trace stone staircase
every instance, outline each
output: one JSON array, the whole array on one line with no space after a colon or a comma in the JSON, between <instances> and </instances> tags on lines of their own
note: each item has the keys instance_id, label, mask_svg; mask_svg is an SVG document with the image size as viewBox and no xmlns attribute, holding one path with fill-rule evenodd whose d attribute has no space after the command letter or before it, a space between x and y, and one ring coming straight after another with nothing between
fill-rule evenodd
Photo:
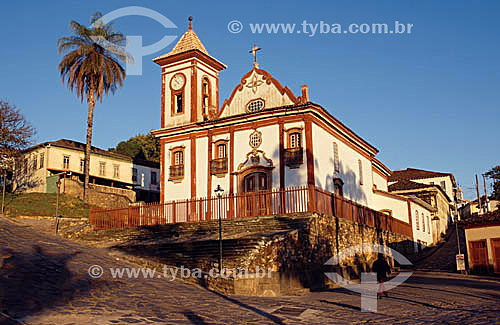
<instances>
[{"instance_id":1,"label":"stone staircase","mask_svg":"<svg viewBox=\"0 0 500 325\"><path fill-rule=\"evenodd\" d=\"M183 266L189 268L199 268L205 271L218 266L219 254L219 233L218 220L198 223L184 223L125 229L103 230L83 234L77 237L90 241L101 241L112 240L117 242L110 249L150 259L156 262L173 266ZM222 220L223 236L223 264L225 268L236 268L241 267L243 259L270 241L283 239L290 234L306 228L311 220L310 216L298 216L249 218L243 219Z\"/></svg>"},{"instance_id":2,"label":"stone staircase","mask_svg":"<svg viewBox=\"0 0 500 325\"><path fill-rule=\"evenodd\" d=\"M414 259L415 268L419 270L449 272L456 272L456 254L458 254L457 238L455 226L451 225L448 230L443 242L439 243L437 246L426 248L419 257ZM463 231L459 229L461 252L462 254L466 254L465 238Z\"/></svg>"}]
</instances>

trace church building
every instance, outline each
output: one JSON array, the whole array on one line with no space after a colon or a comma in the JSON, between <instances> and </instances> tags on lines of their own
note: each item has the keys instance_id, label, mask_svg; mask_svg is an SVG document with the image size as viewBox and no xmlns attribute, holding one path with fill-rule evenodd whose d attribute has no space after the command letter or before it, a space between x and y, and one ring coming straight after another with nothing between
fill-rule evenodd
<instances>
[{"instance_id":1,"label":"church building","mask_svg":"<svg viewBox=\"0 0 500 325\"><path fill-rule=\"evenodd\" d=\"M189 27L170 52L152 60L161 67L162 80L161 95L161 128L151 131L161 142L161 202L167 201L215 197L214 189L222 189L225 195L303 186L313 186L336 194L377 211L384 211L407 223L411 223L411 209L409 199L388 192L388 181L391 171L376 158L378 150L333 116L322 106L310 100L308 86L303 85L299 94L294 93L267 71L260 68L257 62L257 47L252 48L254 63L235 86L230 96L222 102L219 98L219 72L227 66L209 54L193 29L190 17Z\"/></svg>"}]
</instances>

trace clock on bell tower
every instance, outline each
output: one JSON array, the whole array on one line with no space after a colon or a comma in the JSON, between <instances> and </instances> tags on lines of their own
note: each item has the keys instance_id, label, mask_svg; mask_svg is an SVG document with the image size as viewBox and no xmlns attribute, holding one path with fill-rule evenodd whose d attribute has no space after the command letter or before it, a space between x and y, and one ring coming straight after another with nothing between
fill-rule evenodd
<instances>
[{"instance_id":1,"label":"clock on bell tower","mask_svg":"<svg viewBox=\"0 0 500 325\"><path fill-rule=\"evenodd\" d=\"M218 114L219 104L219 71L226 69L225 65L213 57L209 55L207 51L192 28L192 17L189 17L189 28L181 37L172 50L168 53L152 60L162 67L162 79L161 128L170 127L203 121L214 118Z\"/></svg>"}]
</instances>

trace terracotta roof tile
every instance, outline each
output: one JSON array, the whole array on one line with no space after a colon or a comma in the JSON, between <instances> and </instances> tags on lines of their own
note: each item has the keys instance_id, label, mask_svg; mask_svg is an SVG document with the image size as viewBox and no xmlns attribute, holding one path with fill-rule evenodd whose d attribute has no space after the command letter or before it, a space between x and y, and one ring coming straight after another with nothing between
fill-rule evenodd
<instances>
[{"instance_id":1,"label":"terracotta roof tile","mask_svg":"<svg viewBox=\"0 0 500 325\"><path fill-rule=\"evenodd\" d=\"M435 187L435 185L422 184L408 180L400 180L393 184L389 185L388 190L389 188L389 192L396 191L406 190L419 189L433 187Z\"/></svg>"},{"instance_id":2,"label":"terracotta roof tile","mask_svg":"<svg viewBox=\"0 0 500 325\"><path fill-rule=\"evenodd\" d=\"M388 178L389 182L393 182L402 180L423 179L427 178L444 177L448 176L452 178L452 181L455 185L455 180L452 173L447 173L431 171L424 170L412 168L408 168L405 170L399 170L393 171L391 176Z\"/></svg>"}]
</instances>

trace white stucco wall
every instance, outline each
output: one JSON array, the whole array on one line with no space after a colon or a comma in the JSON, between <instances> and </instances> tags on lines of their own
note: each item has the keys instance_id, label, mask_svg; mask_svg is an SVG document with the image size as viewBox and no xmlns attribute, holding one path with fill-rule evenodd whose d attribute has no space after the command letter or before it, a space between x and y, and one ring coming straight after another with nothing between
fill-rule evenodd
<instances>
[{"instance_id":1,"label":"white stucco wall","mask_svg":"<svg viewBox=\"0 0 500 325\"><path fill-rule=\"evenodd\" d=\"M445 183L445 191L448 196L452 201L454 200L453 189L453 185L451 180L449 176L444 176L446 177L438 177L422 179L417 179L411 180L417 183L424 184L429 184L440 185L443 180Z\"/></svg>"},{"instance_id":2,"label":"white stucco wall","mask_svg":"<svg viewBox=\"0 0 500 325\"><path fill-rule=\"evenodd\" d=\"M134 184L134 188L138 189L154 191L160 191L160 170L157 168L152 168L152 167L135 164L133 164L133 168L137 169L138 173L137 174L137 180ZM151 184L151 173L156 171L157 184Z\"/></svg>"},{"instance_id":3,"label":"white stucco wall","mask_svg":"<svg viewBox=\"0 0 500 325\"><path fill-rule=\"evenodd\" d=\"M336 138L314 123L312 123L312 130L314 161L315 185L323 189L333 192L333 178L340 177L344 183L343 191L344 197L366 206L370 206L372 199L372 178L371 161L366 158L339 139ZM333 142L337 142L339 155L340 171L338 174L334 173L334 165ZM360 184L360 177L359 173L358 160L361 160L362 164L363 184Z\"/></svg>"},{"instance_id":4,"label":"white stucco wall","mask_svg":"<svg viewBox=\"0 0 500 325\"><path fill-rule=\"evenodd\" d=\"M406 199L398 199L385 195L377 193L373 193L373 203L371 208L379 211L382 210L392 210L392 216L397 219L409 223L408 211L408 207Z\"/></svg>"},{"instance_id":5,"label":"white stucco wall","mask_svg":"<svg viewBox=\"0 0 500 325\"><path fill-rule=\"evenodd\" d=\"M264 80L264 75L259 73L255 69L245 80L244 86L239 90L237 90L232 100L225 108L221 116L223 117L245 113L247 104L252 100L257 99L263 99L265 103L265 108L275 107L294 104L292 100L286 93L282 94L276 86L271 82L268 83L267 80ZM254 89L251 86L255 80L260 85Z\"/></svg>"},{"instance_id":6,"label":"white stucco wall","mask_svg":"<svg viewBox=\"0 0 500 325\"><path fill-rule=\"evenodd\" d=\"M207 165L208 159L208 150L207 152L208 144L208 137L196 138L196 158L197 156L196 163L196 189L197 197L207 197L207 191L208 173L207 169L210 167Z\"/></svg>"},{"instance_id":7,"label":"white stucco wall","mask_svg":"<svg viewBox=\"0 0 500 325\"><path fill-rule=\"evenodd\" d=\"M296 187L303 186L307 184L307 160L305 146L305 139L304 122L297 122L293 123L284 123L284 129L286 133L286 131L293 128L302 128L302 135L303 159L303 163L297 168L290 168L287 166L285 166L285 187ZM285 133L284 136L284 148L288 148L288 143L287 134Z\"/></svg>"},{"instance_id":8,"label":"white stucco wall","mask_svg":"<svg viewBox=\"0 0 500 325\"><path fill-rule=\"evenodd\" d=\"M414 238L414 241L420 240L423 246L430 246L433 242L433 236L431 212L425 208L415 202L411 201L410 203L412 220L412 226ZM425 231L423 231L422 222L422 215L424 216L425 224ZM419 229L417 229L417 221L416 219L418 215L419 221Z\"/></svg>"},{"instance_id":9,"label":"white stucco wall","mask_svg":"<svg viewBox=\"0 0 500 325\"><path fill-rule=\"evenodd\" d=\"M190 198L191 194L191 157L190 159L191 150L190 141L188 140L166 143L165 145L165 155L164 159L165 173L165 182L164 200L167 201L177 200ZM184 177L180 179L174 181L169 179L170 174L171 158L171 153L170 149L179 146L184 146Z\"/></svg>"},{"instance_id":10,"label":"white stucco wall","mask_svg":"<svg viewBox=\"0 0 500 325\"><path fill-rule=\"evenodd\" d=\"M185 62L179 61L182 63L173 66L168 64L163 75L164 80L165 104L164 110L165 118L165 126L173 126L188 123L191 118L191 83L192 75L191 62L187 60ZM182 73L185 77L185 82L183 95L184 109L184 113L172 115L171 99L172 95L170 84L172 79L177 73Z\"/></svg>"},{"instance_id":11,"label":"white stucco wall","mask_svg":"<svg viewBox=\"0 0 500 325\"><path fill-rule=\"evenodd\" d=\"M388 191L388 187L386 178L383 177L372 169L372 177L373 183L376 187L378 189L384 191Z\"/></svg>"},{"instance_id":12,"label":"white stucco wall","mask_svg":"<svg viewBox=\"0 0 500 325\"><path fill-rule=\"evenodd\" d=\"M230 138L229 132L224 134L220 134L212 137L212 157L214 160L217 156L217 149L214 143L219 140L227 140L226 153L228 160L228 172L222 175L211 175L212 183L212 191L216 189L218 185L224 190L224 194L229 193L230 183L230 179L229 172L231 168L229 164L231 163L229 158L231 154L230 151L230 146L229 142ZM216 194L212 192L212 197ZM207 164L200 161L199 163ZM237 141L238 147L240 144ZM237 188L235 187L235 188L237 192ZM205 184L205 188L207 187ZM206 167L209 168L210 166Z\"/></svg>"}]
</instances>

